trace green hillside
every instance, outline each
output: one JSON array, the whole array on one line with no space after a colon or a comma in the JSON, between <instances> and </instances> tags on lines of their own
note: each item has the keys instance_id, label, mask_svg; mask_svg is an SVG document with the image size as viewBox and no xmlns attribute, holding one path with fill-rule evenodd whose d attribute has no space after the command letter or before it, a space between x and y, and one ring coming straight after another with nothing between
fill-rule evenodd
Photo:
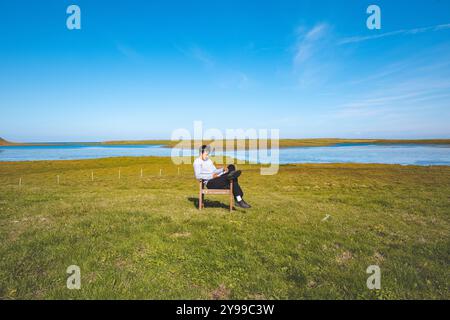
<instances>
[{"instance_id":1,"label":"green hillside","mask_svg":"<svg viewBox=\"0 0 450 320\"><path fill-rule=\"evenodd\" d=\"M7 145L11 144L11 143L4 139L0 137L0 145Z\"/></svg>"}]
</instances>

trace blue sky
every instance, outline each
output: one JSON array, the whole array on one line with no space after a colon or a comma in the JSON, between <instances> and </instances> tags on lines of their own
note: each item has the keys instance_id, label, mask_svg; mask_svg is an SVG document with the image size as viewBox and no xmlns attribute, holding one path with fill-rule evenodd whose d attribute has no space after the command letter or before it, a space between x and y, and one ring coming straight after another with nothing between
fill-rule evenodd
<instances>
[{"instance_id":1,"label":"blue sky","mask_svg":"<svg viewBox=\"0 0 450 320\"><path fill-rule=\"evenodd\" d=\"M255 128L280 129L280 136L286 138L334 137L351 138L450 138L450 1L366 1L362 0L320 1L113 1L51 0L32 1L0 1L0 137L15 141L95 141L99 140L169 138L173 130L180 128L192 129L193 121L202 120L205 128ZM372 3L381 7L382 30L369 30L366 26L366 9ZM72 3L81 7L81 30L67 30L66 25L66 9Z\"/></svg>"}]
</instances>

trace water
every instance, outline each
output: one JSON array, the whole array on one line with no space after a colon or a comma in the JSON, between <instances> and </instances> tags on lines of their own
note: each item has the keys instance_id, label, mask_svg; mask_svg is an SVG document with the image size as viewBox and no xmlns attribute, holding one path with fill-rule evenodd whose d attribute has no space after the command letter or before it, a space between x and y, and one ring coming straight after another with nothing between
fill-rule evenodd
<instances>
[{"instance_id":1,"label":"water","mask_svg":"<svg viewBox=\"0 0 450 320\"><path fill-rule=\"evenodd\" d=\"M273 162L286 163L377 163L411 165L450 165L450 145L339 145L324 147L298 147L279 149L279 158L272 159ZM171 155L172 150L158 145L101 145L95 146L71 144L66 145L34 146L0 146L0 161L60 160L89 159L98 158L132 156L162 156L167 157ZM271 161L271 152L266 150L261 150L261 154L250 152L239 151L235 154L231 153L225 153L230 156L255 162L267 163ZM267 157L260 157L263 153Z\"/></svg>"},{"instance_id":2,"label":"water","mask_svg":"<svg viewBox=\"0 0 450 320\"><path fill-rule=\"evenodd\" d=\"M303 147L285 148L279 150L279 164L296 163L371 163L390 164L413 165L450 165L450 145L336 145L338 146L314 147ZM263 159L258 155L253 154L248 151L246 152L237 152L234 158L249 160L255 162L266 163L270 163L270 151ZM229 156L234 156L230 152Z\"/></svg>"},{"instance_id":3,"label":"water","mask_svg":"<svg viewBox=\"0 0 450 320\"><path fill-rule=\"evenodd\" d=\"M65 144L63 145L33 146L0 146L0 161L21 161L44 160L66 160L89 159L113 157L132 156L136 157L141 156L171 156L171 149L162 147L158 145L97 145L93 146L78 144Z\"/></svg>"}]
</instances>

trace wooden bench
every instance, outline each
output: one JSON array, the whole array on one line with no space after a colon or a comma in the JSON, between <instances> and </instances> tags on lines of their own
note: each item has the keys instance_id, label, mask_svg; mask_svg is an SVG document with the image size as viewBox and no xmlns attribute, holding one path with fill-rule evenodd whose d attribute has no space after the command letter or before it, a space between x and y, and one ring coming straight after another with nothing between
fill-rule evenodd
<instances>
[{"instance_id":1,"label":"wooden bench","mask_svg":"<svg viewBox=\"0 0 450 320\"><path fill-rule=\"evenodd\" d=\"M199 209L200 211L203 207L204 209L203 199L204 195L229 195L230 202L229 207L230 212L232 212L234 204L233 187L233 183L234 182L230 181L230 188L228 189L210 189L204 188L204 185L203 180L198 180L199 184Z\"/></svg>"}]
</instances>

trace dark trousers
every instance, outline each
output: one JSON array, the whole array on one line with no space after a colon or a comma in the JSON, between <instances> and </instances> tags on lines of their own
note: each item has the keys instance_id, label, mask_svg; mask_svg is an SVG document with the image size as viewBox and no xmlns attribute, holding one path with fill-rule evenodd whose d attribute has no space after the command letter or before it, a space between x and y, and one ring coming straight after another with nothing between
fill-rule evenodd
<instances>
[{"instance_id":1,"label":"dark trousers","mask_svg":"<svg viewBox=\"0 0 450 320\"><path fill-rule=\"evenodd\" d=\"M206 187L209 189L228 189L230 186L230 180L227 179L227 174L218 177L210 180L207 182ZM235 197L239 196L243 197L243 192L238 182L238 178L232 179L233 183L233 193ZM236 170L235 166L231 164L232 165L228 165L228 168L229 172L235 171Z\"/></svg>"}]
</instances>

